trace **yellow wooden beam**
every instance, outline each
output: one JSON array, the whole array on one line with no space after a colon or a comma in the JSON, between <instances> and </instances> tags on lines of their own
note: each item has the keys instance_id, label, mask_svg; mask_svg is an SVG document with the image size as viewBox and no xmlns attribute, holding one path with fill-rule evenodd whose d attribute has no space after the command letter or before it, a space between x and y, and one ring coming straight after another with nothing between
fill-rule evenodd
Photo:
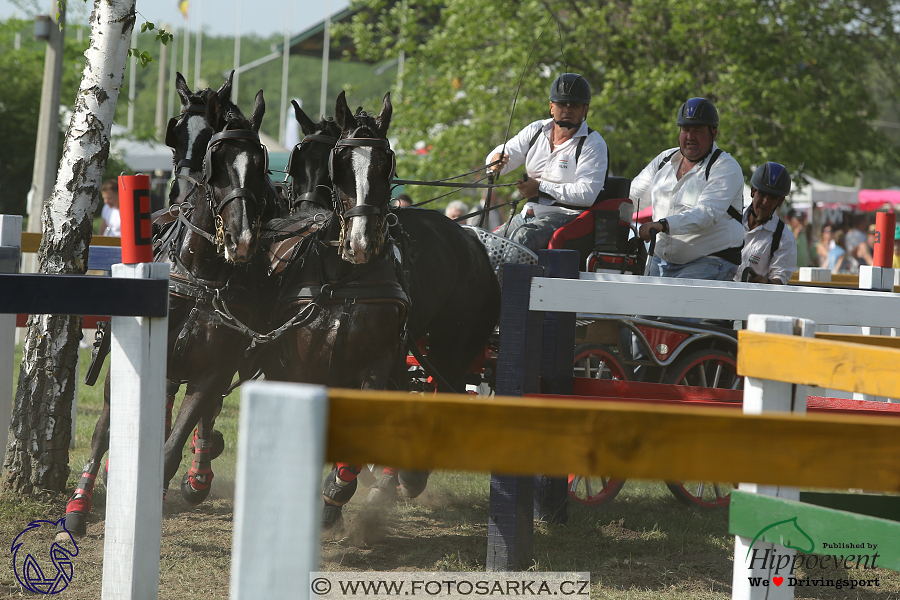
<instances>
[{"instance_id":1,"label":"yellow wooden beam","mask_svg":"<svg viewBox=\"0 0 900 600\"><path fill-rule=\"evenodd\" d=\"M28 232L22 232L22 239L21 250L23 253L30 252L38 252L40 246L42 235L38 233ZM96 235L91 238L90 245L99 246L121 246L121 239L118 237L109 237Z\"/></svg>"},{"instance_id":2,"label":"yellow wooden beam","mask_svg":"<svg viewBox=\"0 0 900 600\"><path fill-rule=\"evenodd\" d=\"M386 464L409 469L442 469L488 471L498 473L563 475L570 473L669 480L744 481L768 484L900 491L900 420L886 417L782 414L748 415L725 409L503 397L483 400L454 395L421 396L399 393L330 389L327 459L333 461Z\"/></svg>"},{"instance_id":3,"label":"yellow wooden beam","mask_svg":"<svg viewBox=\"0 0 900 600\"><path fill-rule=\"evenodd\" d=\"M868 394L900 399L900 379L896 376L900 365L900 350L848 342L804 338L797 336L761 333L743 330L738 333L739 350L737 360L737 370L740 375Z\"/></svg>"},{"instance_id":4,"label":"yellow wooden beam","mask_svg":"<svg viewBox=\"0 0 900 600\"><path fill-rule=\"evenodd\" d=\"M816 332L815 338L819 339L871 345L876 346L900 349L900 337L881 335L871 335L851 334L824 332Z\"/></svg>"}]
</instances>

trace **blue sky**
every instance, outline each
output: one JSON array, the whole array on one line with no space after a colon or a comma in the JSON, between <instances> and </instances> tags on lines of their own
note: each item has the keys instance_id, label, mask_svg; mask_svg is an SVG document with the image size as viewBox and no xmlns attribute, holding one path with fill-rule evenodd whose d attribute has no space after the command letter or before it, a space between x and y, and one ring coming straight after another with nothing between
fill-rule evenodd
<instances>
[{"instance_id":1,"label":"blue sky","mask_svg":"<svg viewBox=\"0 0 900 600\"><path fill-rule=\"evenodd\" d=\"M242 0L241 30L243 35L255 34L266 36L275 33L283 34L288 20L288 4L290 3L290 30L292 34L298 33L326 19L329 0ZM197 18L202 22L203 32L215 35L234 36L236 32L237 11L240 0L190 0L189 14L191 31L197 31ZM159 25L166 22L175 28L183 27L184 20L178 8L177 0L137 0L137 9L140 21L147 20ZM54 0L0 0L0 21L12 17L28 18L39 11L48 14L55 4ZM70 20L85 22L93 3L82 0L69 0L69 10ZM349 4L349 0L330 0L332 14L345 9Z\"/></svg>"}]
</instances>

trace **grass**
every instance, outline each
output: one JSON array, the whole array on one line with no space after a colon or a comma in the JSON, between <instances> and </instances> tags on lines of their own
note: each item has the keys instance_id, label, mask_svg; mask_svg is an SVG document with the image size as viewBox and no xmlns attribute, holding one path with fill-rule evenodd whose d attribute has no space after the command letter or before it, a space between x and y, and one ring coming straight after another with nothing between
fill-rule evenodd
<instances>
[{"instance_id":1,"label":"grass","mask_svg":"<svg viewBox=\"0 0 900 600\"><path fill-rule=\"evenodd\" d=\"M731 596L733 537L727 534L728 509L703 510L685 507L676 500L662 482L629 480L614 501L593 508L571 503L567 526L535 524L533 571L590 571L593 598L627 600L723 600ZM416 500L381 509L364 503L367 491L363 486L345 509L346 526L343 534L324 533L321 546L321 571L484 571L487 552L489 476L481 473L435 472L424 494ZM197 508L185 504L175 484L165 501L160 570L160 598L178 600L203 596L228 597L235 457L239 392L227 398L216 426L225 435L225 453L214 462L213 498ZM73 582L58 597L92 599L100 596L104 532L105 486L98 482L87 535L80 540ZM37 519L57 520L64 514L66 494L26 498L0 493L0 541L9 544L28 522ZM90 437L101 408L103 387L80 386L75 444L70 455L69 491L75 487L89 452ZM852 598L881 599L900 598L900 574L878 570L881 587L859 591L797 588L796 598ZM0 567L0 598L22 596L13 574L11 554L5 568ZM89 360L89 350L81 351L82 376ZM828 577L851 575L832 569ZM182 473L188 467L187 452L182 463Z\"/></svg>"}]
</instances>

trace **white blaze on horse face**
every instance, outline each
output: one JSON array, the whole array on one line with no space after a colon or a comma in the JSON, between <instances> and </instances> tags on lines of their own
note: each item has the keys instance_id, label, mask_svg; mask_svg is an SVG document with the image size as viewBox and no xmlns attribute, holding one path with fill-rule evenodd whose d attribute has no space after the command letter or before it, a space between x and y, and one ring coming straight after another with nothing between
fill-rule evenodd
<instances>
[{"instance_id":1,"label":"white blaze on horse face","mask_svg":"<svg viewBox=\"0 0 900 600\"><path fill-rule=\"evenodd\" d=\"M232 261L236 259L246 260L250 256L250 252L252 240L252 227L249 221L248 212L245 206L245 210L241 211L241 218L240 229L234 238L235 246L232 254L231 250L226 244L225 251L226 259ZM247 187L246 183L250 165L249 157L245 153L241 153L235 159L233 165L236 181L232 182L234 188L239 188ZM237 198L230 202L237 202L242 201L242 199Z\"/></svg>"},{"instance_id":2,"label":"white blaze on horse face","mask_svg":"<svg viewBox=\"0 0 900 600\"><path fill-rule=\"evenodd\" d=\"M370 189L368 175L372 157L372 149L368 147L354 147L352 154L352 164L356 186L356 206L365 205ZM370 250L366 236L366 229L368 221L368 216L360 216L351 218L350 243L354 263L364 263L367 259L366 255Z\"/></svg>"},{"instance_id":3,"label":"white blaze on horse face","mask_svg":"<svg viewBox=\"0 0 900 600\"><path fill-rule=\"evenodd\" d=\"M184 156L189 159L193 156L194 146L202 131L208 127L204 115L190 115L186 121L188 135L187 148ZM180 179L178 188L179 192L178 197L172 202L180 203L186 200L189 192L193 186L187 179ZM177 172L184 175L190 176L190 168L186 166L182 166Z\"/></svg>"}]
</instances>

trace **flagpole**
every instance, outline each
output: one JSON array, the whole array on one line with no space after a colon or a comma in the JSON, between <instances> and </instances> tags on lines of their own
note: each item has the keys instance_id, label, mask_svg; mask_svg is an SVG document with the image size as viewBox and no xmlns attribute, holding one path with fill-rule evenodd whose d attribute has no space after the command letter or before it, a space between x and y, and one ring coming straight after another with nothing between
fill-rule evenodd
<instances>
[{"instance_id":1,"label":"flagpole","mask_svg":"<svg viewBox=\"0 0 900 600\"><path fill-rule=\"evenodd\" d=\"M232 88L232 101L238 105L239 93L240 62L241 48L242 20L242 8L243 0L238 0L237 6L235 44L234 57L234 72Z\"/></svg>"},{"instance_id":2,"label":"flagpole","mask_svg":"<svg viewBox=\"0 0 900 600\"><path fill-rule=\"evenodd\" d=\"M203 0L197 0L196 4L197 8L196 14L197 30L196 35L195 54L194 61L195 67L194 87L195 91L201 89L201 65L202 31L202 14L201 16Z\"/></svg>"},{"instance_id":3,"label":"flagpole","mask_svg":"<svg viewBox=\"0 0 900 600\"><path fill-rule=\"evenodd\" d=\"M185 21L184 26L184 42L182 62L182 74L186 81L189 81L189 41L190 39L189 18L187 10L184 10L183 13ZM187 0L182 0L182 4L187 7Z\"/></svg>"},{"instance_id":4,"label":"flagpole","mask_svg":"<svg viewBox=\"0 0 900 600\"><path fill-rule=\"evenodd\" d=\"M327 0L326 5L326 18L323 36L322 80L321 85L320 108L320 114L323 118L327 113L326 105L327 101L327 95L328 73L330 53L330 36L331 14L331 0Z\"/></svg>"},{"instance_id":5,"label":"flagpole","mask_svg":"<svg viewBox=\"0 0 900 600\"><path fill-rule=\"evenodd\" d=\"M285 133L287 108L289 64L290 46L291 16L292 0L286 0L286 19L284 33L283 62L282 67L282 82L281 97L280 126L279 141L284 146L286 137Z\"/></svg>"}]
</instances>

